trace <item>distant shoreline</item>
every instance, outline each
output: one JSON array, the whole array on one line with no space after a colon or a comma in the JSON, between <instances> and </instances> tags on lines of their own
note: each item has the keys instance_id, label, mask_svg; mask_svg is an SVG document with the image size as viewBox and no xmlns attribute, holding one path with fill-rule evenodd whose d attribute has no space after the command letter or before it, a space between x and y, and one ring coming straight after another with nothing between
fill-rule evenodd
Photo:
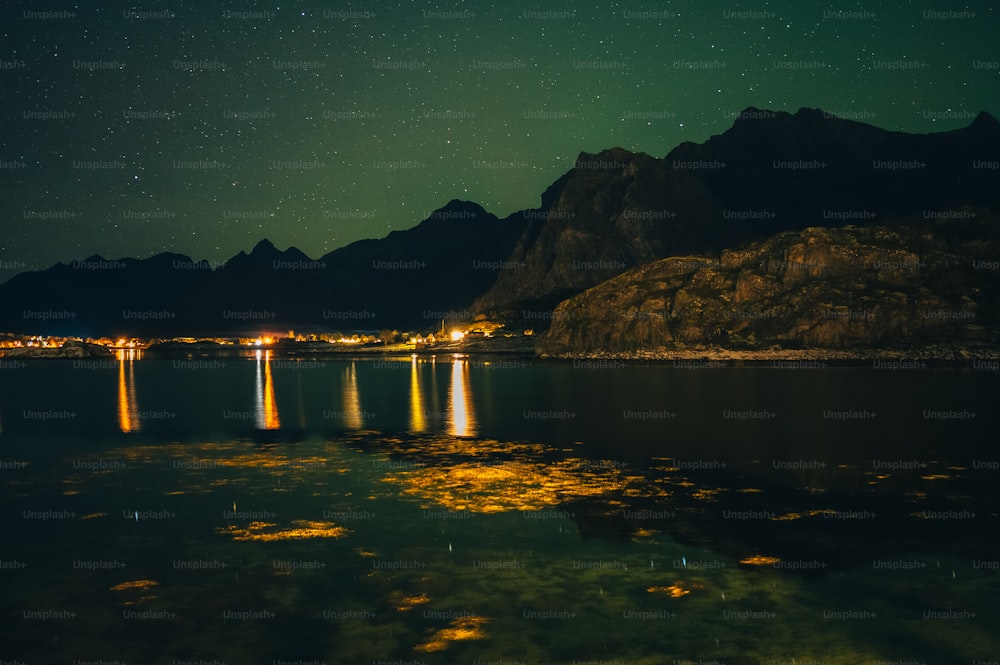
<instances>
[{"instance_id":1,"label":"distant shoreline","mask_svg":"<svg viewBox=\"0 0 1000 665\"><path fill-rule=\"evenodd\" d=\"M1000 349L944 345L887 349L778 349L736 350L717 347L696 347L634 351L549 354L539 353L528 340L497 340L483 339L472 342L453 342L416 347L398 344L384 346L334 347L312 344L263 347L170 344L143 350L141 354L147 358L248 358L258 351L267 351L273 360L310 360L341 357L416 357L459 355L475 357L502 356L525 361L566 362L582 369L614 369L631 365L668 363L675 368L698 369L750 366L798 369L871 366L877 369L904 370L957 367L1000 372ZM94 345L72 348L24 348L0 350L0 362L40 359L103 358L117 362L112 349Z\"/></svg>"},{"instance_id":2,"label":"distant shoreline","mask_svg":"<svg viewBox=\"0 0 1000 665\"><path fill-rule=\"evenodd\" d=\"M649 362L724 363L728 366L733 363L769 364L784 363L801 365L805 363L825 363L848 366L879 361L899 364L901 368L919 369L921 363L941 366L956 362L969 363L977 361L1000 363L1000 348L970 348L962 346L932 345L923 347L888 349L792 349L736 350L717 347L693 347L682 349L641 350L628 352L603 352L548 354L538 354L539 358L546 359L596 363L611 362Z\"/></svg>"}]
</instances>

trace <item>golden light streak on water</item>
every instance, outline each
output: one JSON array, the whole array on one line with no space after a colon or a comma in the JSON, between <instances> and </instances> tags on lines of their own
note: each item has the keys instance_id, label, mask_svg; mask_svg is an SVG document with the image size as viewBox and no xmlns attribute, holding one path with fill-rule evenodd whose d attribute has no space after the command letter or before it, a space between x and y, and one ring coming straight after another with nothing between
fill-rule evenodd
<instances>
[{"instance_id":1,"label":"golden light streak on water","mask_svg":"<svg viewBox=\"0 0 1000 665\"><path fill-rule=\"evenodd\" d=\"M141 579L143 580L136 580L120 583L110 588L110 590L115 591L131 590L135 589L142 590L146 590L154 586L157 586L159 583L153 580Z\"/></svg>"},{"instance_id":2,"label":"golden light streak on water","mask_svg":"<svg viewBox=\"0 0 1000 665\"><path fill-rule=\"evenodd\" d=\"M141 579L121 583L111 587L110 590L119 593L121 598L121 603L126 606L142 604L157 598L155 594L151 593L154 587L160 585L157 581L146 579Z\"/></svg>"},{"instance_id":3,"label":"golden light streak on water","mask_svg":"<svg viewBox=\"0 0 1000 665\"><path fill-rule=\"evenodd\" d=\"M270 363L270 351L261 352L257 350L256 396L256 421L258 429L267 430L274 430L280 428L280 420L275 395L275 391Z\"/></svg>"},{"instance_id":4,"label":"golden light streak on water","mask_svg":"<svg viewBox=\"0 0 1000 665\"><path fill-rule=\"evenodd\" d=\"M140 431L141 427L137 411L133 357L124 350L118 350L119 365L118 386L118 422L120 430L124 433ZM126 357L128 361L128 374L126 379Z\"/></svg>"},{"instance_id":5,"label":"golden light streak on water","mask_svg":"<svg viewBox=\"0 0 1000 665\"><path fill-rule=\"evenodd\" d=\"M476 432L476 423L474 409L469 381L469 371L468 360L455 358L452 367L451 384L449 390L449 433L455 436L473 436Z\"/></svg>"},{"instance_id":6,"label":"golden light streak on water","mask_svg":"<svg viewBox=\"0 0 1000 665\"><path fill-rule=\"evenodd\" d=\"M339 538L347 534L348 530L331 522L326 522L306 520L293 520L293 527L285 528L280 528L274 523L256 521L250 522L246 528L241 528L234 525L218 528L215 532L232 536L233 540L267 542L321 538Z\"/></svg>"},{"instance_id":7,"label":"golden light streak on water","mask_svg":"<svg viewBox=\"0 0 1000 665\"><path fill-rule=\"evenodd\" d=\"M458 641L486 639L487 635L483 627L490 619L480 616L459 617L452 621L449 627L436 631L427 642L415 646L415 651L428 653L445 650L454 642Z\"/></svg>"},{"instance_id":8,"label":"golden light streak on water","mask_svg":"<svg viewBox=\"0 0 1000 665\"><path fill-rule=\"evenodd\" d=\"M418 360L414 355L411 359L410 405L410 429L414 432L424 432L426 429L426 423L420 383L420 373L418 365Z\"/></svg>"},{"instance_id":9,"label":"golden light streak on water","mask_svg":"<svg viewBox=\"0 0 1000 665\"><path fill-rule=\"evenodd\" d=\"M747 557L740 560L739 563L743 565L764 566L772 566L780 561L779 557L774 557L762 555L752 555L754 556Z\"/></svg>"},{"instance_id":10,"label":"golden light streak on water","mask_svg":"<svg viewBox=\"0 0 1000 665\"><path fill-rule=\"evenodd\" d=\"M692 498L705 501L718 501L717 496L720 492L725 491L723 488L701 488L690 493Z\"/></svg>"},{"instance_id":11,"label":"golden light streak on water","mask_svg":"<svg viewBox=\"0 0 1000 665\"><path fill-rule=\"evenodd\" d=\"M346 426L353 429L362 429L364 425L357 380L356 363L352 362L350 367L344 369L343 408L343 418Z\"/></svg>"},{"instance_id":12,"label":"golden light streak on water","mask_svg":"<svg viewBox=\"0 0 1000 665\"><path fill-rule=\"evenodd\" d=\"M508 461L499 464L455 463L450 466L420 468L412 472L385 476L384 481L403 484L403 494L413 495L455 511L467 511L479 513L498 513L512 510L529 511L558 505L570 499L609 495L622 490L627 481L618 474L581 474L572 462L556 462L542 463L522 461Z\"/></svg>"},{"instance_id":13,"label":"golden light streak on water","mask_svg":"<svg viewBox=\"0 0 1000 665\"><path fill-rule=\"evenodd\" d=\"M698 582L690 582L678 581L671 585L667 586L652 586L647 588L647 592L652 593L662 593L667 595L672 598L679 598L688 595L694 590L703 590L705 585Z\"/></svg>"},{"instance_id":14,"label":"golden light streak on water","mask_svg":"<svg viewBox=\"0 0 1000 665\"><path fill-rule=\"evenodd\" d=\"M401 592L396 591L391 594L389 600L390 604L399 612L404 612L409 611L420 605L427 604L430 600L429 596L425 593L413 595L405 595Z\"/></svg>"}]
</instances>

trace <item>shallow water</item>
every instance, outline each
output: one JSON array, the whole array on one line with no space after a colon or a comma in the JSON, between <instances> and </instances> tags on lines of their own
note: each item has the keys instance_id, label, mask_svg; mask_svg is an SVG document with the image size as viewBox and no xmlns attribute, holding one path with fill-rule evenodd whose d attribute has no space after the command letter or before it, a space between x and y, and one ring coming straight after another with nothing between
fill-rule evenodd
<instances>
[{"instance_id":1,"label":"shallow water","mask_svg":"<svg viewBox=\"0 0 1000 665\"><path fill-rule=\"evenodd\" d=\"M324 360L139 360L104 363L39 362L5 372L0 397L4 545L0 548L3 625L0 659L31 662L114 661L129 663L219 662L434 663L861 663L901 661L948 663L997 660L1000 650L996 466L993 439L998 382L995 373L966 370L880 371L869 368L788 371L756 367L691 370L659 365L593 370L566 363L446 357Z\"/></svg>"}]
</instances>

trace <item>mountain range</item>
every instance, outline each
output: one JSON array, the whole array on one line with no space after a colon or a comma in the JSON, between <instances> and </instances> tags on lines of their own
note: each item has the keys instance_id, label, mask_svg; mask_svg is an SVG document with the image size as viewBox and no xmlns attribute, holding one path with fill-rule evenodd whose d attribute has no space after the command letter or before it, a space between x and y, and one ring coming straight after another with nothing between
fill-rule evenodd
<instances>
[{"instance_id":1,"label":"mountain range","mask_svg":"<svg viewBox=\"0 0 1000 665\"><path fill-rule=\"evenodd\" d=\"M0 331L90 335L224 334L292 328L339 330L394 328L437 329L442 318L471 319L476 312L544 329L558 303L634 268L674 256L695 255L710 258L784 233L816 227L872 227L897 224L962 223L969 210L1000 210L1000 123L984 111L964 129L928 134L893 132L812 109L788 113L749 108L738 115L730 129L699 144L683 143L661 158L617 148L578 156L574 166L542 193L540 206L499 219L474 203L453 200L413 228L353 243L313 260L294 247L281 252L266 240L215 268L169 252L146 259L106 259L99 256L17 275L0 286Z\"/></svg>"},{"instance_id":2,"label":"mountain range","mask_svg":"<svg viewBox=\"0 0 1000 665\"><path fill-rule=\"evenodd\" d=\"M218 267L179 254L162 253L146 259L107 259L97 256L35 272L20 273L0 286L0 329L16 332L44 330L50 334L150 336L259 333L294 328L349 331L399 327L432 330L439 328L442 318L468 318L468 311L456 312L455 307L469 304L491 285L522 229L517 220L499 220L476 204L454 200L411 229L395 231L378 240L362 240L313 259L294 247L279 251L269 240L261 240L249 253L241 252Z\"/></svg>"},{"instance_id":3,"label":"mountain range","mask_svg":"<svg viewBox=\"0 0 1000 665\"><path fill-rule=\"evenodd\" d=\"M1000 201L1000 172L995 168L1000 149L1000 122L983 112L967 127L950 132L921 135L893 132L807 108L791 114L749 108L742 112L729 130L700 144L682 143L662 159L618 149L578 156L576 166L544 192L541 211L530 220L510 259L510 268L501 273L492 288L478 300L475 309L510 309L510 305L547 310L567 296L650 260L694 252L712 253L785 230L849 224L871 224L890 214L946 213L967 204L995 208Z\"/></svg>"}]
</instances>

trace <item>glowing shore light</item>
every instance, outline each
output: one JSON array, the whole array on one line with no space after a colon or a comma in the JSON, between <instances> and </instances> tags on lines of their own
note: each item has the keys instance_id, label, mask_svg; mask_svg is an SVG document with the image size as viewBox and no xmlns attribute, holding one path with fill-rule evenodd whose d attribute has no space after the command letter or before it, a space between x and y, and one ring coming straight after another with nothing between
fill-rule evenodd
<instances>
[{"instance_id":1,"label":"glowing shore light","mask_svg":"<svg viewBox=\"0 0 1000 665\"><path fill-rule=\"evenodd\" d=\"M464 338L465 334L464 332L457 330L453 330L450 334L452 341L458 341Z\"/></svg>"}]
</instances>

